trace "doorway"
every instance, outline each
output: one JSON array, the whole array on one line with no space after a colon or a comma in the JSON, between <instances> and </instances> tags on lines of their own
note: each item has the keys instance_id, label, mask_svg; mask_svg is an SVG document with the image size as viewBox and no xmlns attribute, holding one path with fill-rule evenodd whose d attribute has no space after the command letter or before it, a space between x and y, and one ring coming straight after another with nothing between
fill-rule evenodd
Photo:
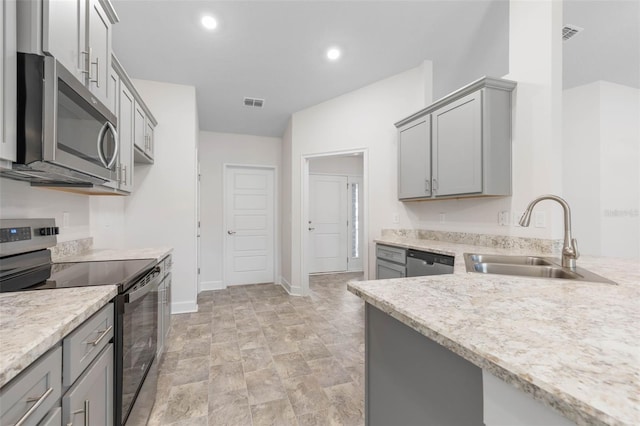
<instances>
[{"instance_id":1,"label":"doorway","mask_svg":"<svg viewBox=\"0 0 640 426\"><path fill-rule=\"evenodd\" d=\"M224 264L223 281L225 286L274 282L275 268L275 169L268 167L240 166L225 165L224 174Z\"/></svg>"},{"instance_id":2,"label":"doorway","mask_svg":"<svg viewBox=\"0 0 640 426\"><path fill-rule=\"evenodd\" d=\"M303 248L303 279L308 280L309 274L363 271L366 257L365 196L364 183L365 151L319 155L307 158L305 162L304 172L306 176L304 187L305 220Z\"/></svg>"}]
</instances>

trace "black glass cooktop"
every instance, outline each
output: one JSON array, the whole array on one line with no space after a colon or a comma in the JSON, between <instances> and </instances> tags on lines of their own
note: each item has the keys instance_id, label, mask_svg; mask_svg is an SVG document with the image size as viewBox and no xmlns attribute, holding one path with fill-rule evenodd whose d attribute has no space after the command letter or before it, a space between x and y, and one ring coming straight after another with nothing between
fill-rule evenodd
<instances>
[{"instance_id":1,"label":"black glass cooktop","mask_svg":"<svg viewBox=\"0 0 640 426\"><path fill-rule=\"evenodd\" d=\"M10 287L6 285L3 291L21 291L62 288L108 285L118 285L121 294L136 281L152 269L156 262L151 259L137 260L101 261L71 263L56 263L48 265L41 269L41 274L36 281L32 280L29 284L25 273L20 279L13 279Z\"/></svg>"}]
</instances>

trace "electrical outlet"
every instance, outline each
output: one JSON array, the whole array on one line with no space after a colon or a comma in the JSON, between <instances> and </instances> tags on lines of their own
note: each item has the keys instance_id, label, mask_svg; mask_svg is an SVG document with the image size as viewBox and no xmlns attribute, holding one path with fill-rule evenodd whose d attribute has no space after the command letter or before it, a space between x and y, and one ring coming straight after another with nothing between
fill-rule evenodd
<instances>
[{"instance_id":1,"label":"electrical outlet","mask_svg":"<svg viewBox=\"0 0 640 426\"><path fill-rule=\"evenodd\" d=\"M445 223L446 217L445 213L439 213L439 219L440 223Z\"/></svg>"},{"instance_id":2,"label":"electrical outlet","mask_svg":"<svg viewBox=\"0 0 640 426\"><path fill-rule=\"evenodd\" d=\"M63 228L65 228L69 227L69 216L70 216L69 212L63 212L62 225Z\"/></svg>"},{"instance_id":3,"label":"electrical outlet","mask_svg":"<svg viewBox=\"0 0 640 426\"><path fill-rule=\"evenodd\" d=\"M537 228L546 228L546 212L544 211L538 211L534 213L534 226Z\"/></svg>"},{"instance_id":4,"label":"electrical outlet","mask_svg":"<svg viewBox=\"0 0 640 426\"><path fill-rule=\"evenodd\" d=\"M392 222L395 224L398 224L400 220L399 218L399 214L398 213L394 213L392 218Z\"/></svg>"},{"instance_id":5,"label":"electrical outlet","mask_svg":"<svg viewBox=\"0 0 640 426\"><path fill-rule=\"evenodd\" d=\"M510 222L510 216L509 211L500 211L498 214L498 222L499 226L509 226Z\"/></svg>"}]
</instances>

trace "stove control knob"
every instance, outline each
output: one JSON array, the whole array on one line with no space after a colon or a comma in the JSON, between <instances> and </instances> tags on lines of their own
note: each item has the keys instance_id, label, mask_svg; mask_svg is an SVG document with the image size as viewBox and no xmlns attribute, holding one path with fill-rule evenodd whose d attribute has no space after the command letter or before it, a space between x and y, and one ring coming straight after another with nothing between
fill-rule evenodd
<instances>
[{"instance_id":1,"label":"stove control knob","mask_svg":"<svg viewBox=\"0 0 640 426\"><path fill-rule=\"evenodd\" d=\"M44 228L40 228L39 233L42 236L54 235L58 235L59 233L59 227L48 227Z\"/></svg>"}]
</instances>

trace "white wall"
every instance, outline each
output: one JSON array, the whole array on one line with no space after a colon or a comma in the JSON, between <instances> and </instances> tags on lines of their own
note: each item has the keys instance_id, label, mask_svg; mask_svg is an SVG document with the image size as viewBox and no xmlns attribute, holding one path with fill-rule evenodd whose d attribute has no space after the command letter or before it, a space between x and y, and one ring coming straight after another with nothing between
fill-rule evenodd
<instances>
[{"instance_id":1,"label":"white wall","mask_svg":"<svg viewBox=\"0 0 640 426\"><path fill-rule=\"evenodd\" d=\"M223 240L224 236L223 223L223 180L224 164L276 166L276 180L280 172L282 139L278 138L208 132L200 132L201 197L201 290L208 290L222 288L223 254ZM276 249L276 259L278 259L280 248L277 244ZM274 269L278 278L279 260ZM280 203L277 199L275 205L279 207ZM276 229L281 225L277 222ZM276 182L276 189L280 184ZM280 219L278 214L275 219Z\"/></svg>"},{"instance_id":2,"label":"white wall","mask_svg":"<svg viewBox=\"0 0 640 426\"><path fill-rule=\"evenodd\" d=\"M279 281L287 290L291 291L292 273L292 208L292 191L293 187L292 166L292 119L290 119L283 135L281 151L281 169L280 202L281 230L280 238L281 250L281 260Z\"/></svg>"},{"instance_id":3,"label":"white wall","mask_svg":"<svg viewBox=\"0 0 640 426\"><path fill-rule=\"evenodd\" d=\"M579 237L580 251L585 254L636 258L640 256L640 216L640 186L639 182L640 166L638 159L640 152L640 90L604 81L593 83L565 90L563 97L564 119L564 190L572 205L574 234Z\"/></svg>"},{"instance_id":4,"label":"white wall","mask_svg":"<svg viewBox=\"0 0 640 426\"><path fill-rule=\"evenodd\" d=\"M74 240L91 236L90 227L90 201L88 196L44 188L32 188L29 183L16 181L0 177L0 218L6 219L25 218L55 218L56 223L60 230L58 237L59 242ZM69 226L64 227L63 216L64 211L69 214Z\"/></svg>"},{"instance_id":5,"label":"white wall","mask_svg":"<svg viewBox=\"0 0 640 426\"><path fill-rule=\"evenodd\" d=\"M173 246L173 278L172 313L196 311L197 307L196 189L197 179L197 166L196 162L198 137L195 87L134 79L134 84L159 123L155 130L155 163L151 165L136 165L134 177L134 195L125 199L124 212L125 247L130 248L138 247Z\"/></svg>"},{"instance_id":6,"label":"white wall","mask_svg":"<svg viewBox=\"0 0 640 426\"><path fill-rule=\"evenodd\" d=\"M334 156L314 158L309 161L309 173L330 174L352 176L363 176L363 161L362 156L357 156L351 155L349 156Z\"/></svg>"},{"instance_id":7,"label":"white wall","mask_svg":"<svg viewBox=\"0 0 640 426\"><path fill-rule=\"evenodd\" d=\"M302 275L303 236L301 232L302 214L303 187L301 183L303 178L303 156L321 153L363 149L368 152L369 171L365 173L365 190L369 196L368 222L369 240L379 236L382 228L388 225L393 213L401 208L396 195L396 130L393 123L425 106L425 93L431 93L424 86L430 86L430 79L425 82L424 66L420 66L402 73L294 114L292 118L291 175L291 205L292 213L291 236L291 291L295 294L305 293L308 278ZM371 254L373 245L369 243L369 251Z\"/></svg>"}]
</instances>

